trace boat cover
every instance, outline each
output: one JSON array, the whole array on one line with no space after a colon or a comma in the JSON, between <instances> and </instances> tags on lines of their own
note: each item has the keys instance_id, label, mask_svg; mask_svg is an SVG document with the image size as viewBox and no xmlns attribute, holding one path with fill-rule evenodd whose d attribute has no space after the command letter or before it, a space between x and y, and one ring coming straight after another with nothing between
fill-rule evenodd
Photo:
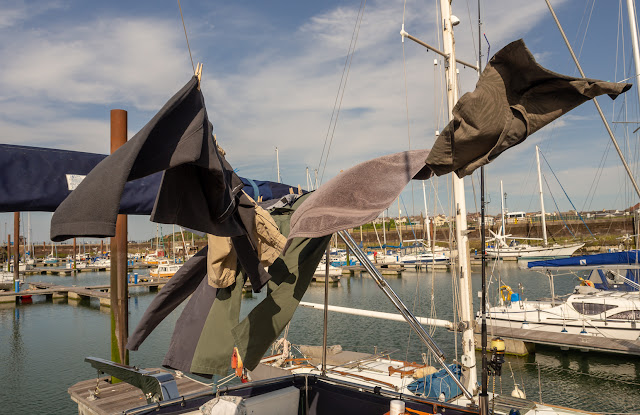
<instances>
[{"instance_id":1,"label":"boat cover","mask_svg":"<svg viewBox=\"0 0 640 415\"><path fill-rule=\"evenodd\" d=\"M0 212L31 211L53 212L87 174L108 155L74 151L4 144L0 144ZM125 185L120 204L119 213L133 215L150 215L156 198L163 174L159 172L146 177L128 182ZM292 187L286 184L240 177L245 186L243 190L256 201L261 195L264 200L276 199L289 194Z\"/></svg>"},{"instance_id":2,"label":"boat cover","mask_svg":"<svg viewBox=\"0 0 640 415\"><path fill-rule=\"evenodd\" d=\"M442 369L432 374L416 380L407 386L407 389L417 395L437 399L444 393L444 401L448 401L462 394L462 391L452 378L448 374L444 369ZM460 380L462 373L461 366L456 364L447 365L456 377Z\"/></svg>"},{"instance_id":3,"label":"boat cover","mask_svg":"<svg viewBox=\"0 0 640 415\"><path fill-rule=\"evenodd\" d=\"M639 251L634 250L620 252L606 253L578 256L560 259L533 261L528 262L527 267L530 268L539 268L543 267L547 268L566 267L579 267L603 265L626 265L633 264L640 260Z\"/></svg>"}]
</instances>

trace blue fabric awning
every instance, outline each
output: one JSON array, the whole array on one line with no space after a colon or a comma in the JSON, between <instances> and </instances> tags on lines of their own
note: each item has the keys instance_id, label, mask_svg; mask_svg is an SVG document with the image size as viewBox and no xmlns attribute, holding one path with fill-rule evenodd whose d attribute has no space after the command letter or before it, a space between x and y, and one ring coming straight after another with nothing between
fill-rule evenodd
<instances>
[{"instance_id":1,"label":"blue fabric awning","mask_svg":"<svg viewBox=\"0 0 640 415\"><path fill-rule=\"evenodd\" d=\"M4 144L0 144L0 212L33 211L53 212L78 184L106 155L82 152ZM162 173L157 173L146 177L126 183L121 200L119 213L133 215L147 215L151 214L162 177ZM245 186L244 191L255 200L261 195L266 200L282 197L290 192L291 186L274 182L241 178ZM255 188L259 194L255 195Z\"/></svg>"},{"instance_id":2,"label":"blue fabric awning","mask_svg":"<svg viewBox=\"0 0 640 415\"><path fill-rule=\"evenodd\" d=\"M560 259L545 260L528 262L527 268L542 267L550 268L559 267L577 267L586 266L609 265L627 265L636 263L640 257L638 257L639 251L633 250L620 252L606 253L578 256Z\"/></svg>"}]
</instances>

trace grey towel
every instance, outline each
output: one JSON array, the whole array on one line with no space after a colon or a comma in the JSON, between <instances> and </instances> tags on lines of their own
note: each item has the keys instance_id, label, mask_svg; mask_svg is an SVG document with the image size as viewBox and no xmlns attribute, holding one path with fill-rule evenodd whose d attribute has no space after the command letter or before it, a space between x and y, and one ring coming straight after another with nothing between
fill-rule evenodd
<instances>
[{"instance_id":1,"label":"grey towel","mask_svg":"<svg viewBox=\"0 0 640 415\"><path fill-rule=\"evenodd\" d=\"M453 109L454 118L445 128L436 141L426 161L427 165L439 176L454 171L461 177L471 174L476 168L489 163L505 150L519 143L544 126L581 104L599 95L608 94L612 99L631 88L630 84L615 83L565 76L540 67L521 39L511 43L495 54L481 75L474 91L463 95Z\"/></svg>"},{"instance_id":2,"label":"grey towel","mask_svg":"<svg viewBox=\"0 0 640 415\"><path fill-rule=\"evenodd\" d=\"M115 223L125 183L161 171L165 171L150 219L155 222L176 224L203 232L224 236L238 236L244 234L241 224L231 216L236 208L235 197L243 185L219 151L212 135L212 126L208 119L203 96L198 87L197 78L193 77L134 137L98 164L56 210L51 220L51 240L60 241L76 236L113 236L115 232Z\"/></svg>"},{"instance_id":3,"label":"grey towel","mask_svg":"<svg viewBox=\"0 0 640 415\"><path fill-rule=\"evenodd\" d=\"M289 235L286 250L294 237L316 238L361 225L372 221L396 199L411 179L425 180L431 176L431 171L425 166L424 161L430 150L413 150L376 158L357 165L339 174L310 195L306 201L296 210L291 219L291 231Z\"/></svg>"}]
</instances>

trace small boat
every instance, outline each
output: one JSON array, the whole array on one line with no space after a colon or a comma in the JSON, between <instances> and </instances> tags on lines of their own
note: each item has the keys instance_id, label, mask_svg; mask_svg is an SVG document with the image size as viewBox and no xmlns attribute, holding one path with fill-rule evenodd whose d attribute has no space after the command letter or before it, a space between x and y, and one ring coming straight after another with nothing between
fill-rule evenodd
<instances>
[{"instance_id":1,"label":"small boat","mask_svg":"<svg viewBox=\"0 0 640 415\"><path fill-rule=\"evenodd\" d=\"M150 274L152 277L169 278L173 276L182 266L184 264L171 264L167 261L163 261L163 262L159 264L158 268L150 270Z\"/></svg>"},{"instance_id":2,"label":"small boat","mask_svg":"<svg viewBox=\"0 0 640 415\"><path fill-rule=\"evenodd\" d=\"M28 270L32 270L34 267L31 265L27 263L20 261L18 266L19 272L24 272ZM10 272L13 272L13 263L10 263L8 267Z\"/></svg>"},{"instance_id":3,"label":"small boat","mask_svg":"<svg viewBox=\"0 0 640 415\"><path fill-rule=\"evenodd\" d=\"M90 267L99 268L110 268L111 266L111 260L108 258L96 258L92 264L91 263Z\"/></svg>"},{"instance_id":4,"label":"small boat","mask_svg":"<svg viewBox=\"0 0 640 415\"><path fill-rule=\"evenodd\" d=\"M82 269L87 268L88 265L87 262L83 261L76 261L75 264L75 269ZM71 262L67 262L66 267L66 269L74 269L74 263L72 260Z\"/></svg>"},{"instance_id":5,"label":"small boat","mask_svg":"<svg viewBox=\"0 0 640 415\"><path fill-rule=\"evenodd\" d=\"M44 259L43 263L51 265L59 263L58 262L58 258L53 255L54 254L50 254Z\"/></svg>"},{"instance_id":6,"label":"small boat","mask_svg":"<svg viewBox=\"0 0 640 415\"><path fill-rule=\"evenodd\" d=\"M326 275L326 263L319 263L313 276L311 281L320 282L324 282ZM329 267L329 283L335 283L339 282L342 274L342 268L334 266L330 264Z\"/></svg>"}]
</instances>

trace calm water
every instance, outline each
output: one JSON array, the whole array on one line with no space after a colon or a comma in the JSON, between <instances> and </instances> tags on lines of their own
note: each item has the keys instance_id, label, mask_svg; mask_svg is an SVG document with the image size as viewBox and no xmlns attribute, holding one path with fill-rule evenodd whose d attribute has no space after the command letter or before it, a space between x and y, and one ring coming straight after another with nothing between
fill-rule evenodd
<instances>
[{"instance_id":1,"label":"calm water","mask_svg":"<svg viewBox=\"0 0 640 415\"><path fill-rule=\"evenodd\" d=\"M77 408L67 395L67 388L78 381L93 378L96 374L83 359L87 356L109 358L110 324L109 309L101 308L96 301L76 305L64 301L58 304L34 297L33 303L0 309L0 402L0 413L33 413L66 414L77 413ZM542 402L607 413L640 413L640 359L633 357L613 357L593 353L563 352L557 349L539 349L535 356L524 358L507 357L502 378L496 382L496 392L510 393L515 382L534 400L540 400L538 373L542 378ZM329 344L341 344L344 349L372 352L374 348L398 351L394 357L418 361L426 351L403 323L329 313ZM387 277L391 286L417 315L451 319L453 315L452 277L449 272L404 272L402 278ZM368 276L349 277L344 277L341 285L330 287L329 304L391 312L396 311ZM131 354L131 363L143 367L158 367L168 346L172 330L182 306L161 324L137 351ZM513 263L505 263L495 269L493 275L515 289L522 282L525 297L531 299L549 296L549 284L546 276L521 270ZM288 339L295 344L322 344L322 311L299 308L292 321ZM76 277L34 276L27 280L52 282L68 285L108 284L108 273L81 273ZM133 289L130 301L130 329L135 326L154 296L143 289ZM434 336L449 360L455 357L454 334L438 328ZM312 284L303 300L321 303L323 299L323 284ZM568 294L576 284L570 277L555 280L556 294ZM243 316L263 298L263 293L251 298L243 299ZM473 269L474 301L478 307L476 294L480 285L479 268ZM494 298L497 287L495 283L491 289ZM434 289L434 299L432 308L432 285Z\"/></svg>"}]
</instances>

